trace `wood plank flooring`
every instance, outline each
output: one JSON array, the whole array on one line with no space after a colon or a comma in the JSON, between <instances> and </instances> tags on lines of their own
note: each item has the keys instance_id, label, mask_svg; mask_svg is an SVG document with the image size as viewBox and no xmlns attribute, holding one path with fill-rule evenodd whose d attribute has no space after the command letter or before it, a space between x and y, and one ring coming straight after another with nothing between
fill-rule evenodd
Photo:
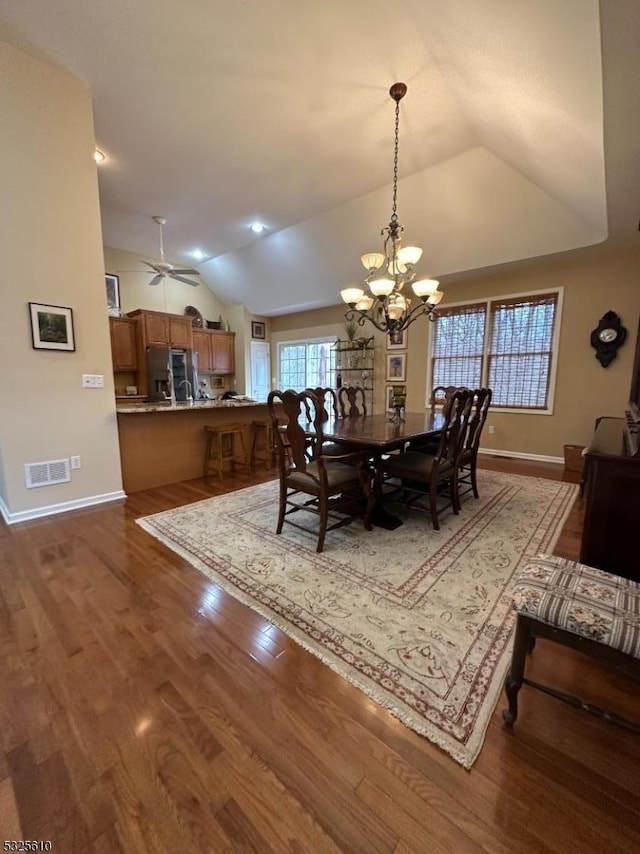
<instances>
[{"instance_id":1,"label":"wood plank flooring","mask_svg":"<svg viewBox=\"0 0 640 854\"><path fill-rule=\"evenodd\" d=\"M439 749L409 729L249 609L236 601L135 525L135 518L250 484L248 476L239 475L221 485L200 480L133 494L125 501L0 529L0 840L51 840L54 852L182 852L449 852L636 852L640 850L640 738L528 688L522 688L520 717L512 734L503 729L498 703L481 754L471 771L465 771ZM638 719L639 682L567 649L540 641L529 666L531 676ZM561 478L561 467L488 458L483 466L536 476ZM582 523L581 502L576 503L555 552L576 559Z\"/></svg>"}]
</instances>

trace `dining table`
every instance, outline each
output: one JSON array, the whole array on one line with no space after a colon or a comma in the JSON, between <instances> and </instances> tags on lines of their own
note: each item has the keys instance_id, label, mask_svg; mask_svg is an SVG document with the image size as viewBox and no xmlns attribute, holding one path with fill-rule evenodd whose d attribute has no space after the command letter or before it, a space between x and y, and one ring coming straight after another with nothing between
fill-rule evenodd
<instances>
[{"instance_id":1,"label":"dining table","mask_svg":"<svg viewBox=\"0 0 640 854\"><path fill-rule=\"evenodd\" d=\"M442 412L433 413L432 412L403 412L401 418L394 414L379 414L341 418L330 417L322 425L323 440L344 445L346 450L367 452L374 470L374 487L376 503L371 519L374 525L392 530L400 526L403 522L385 509L382 498L383 470L383 455L404 449L408 442L417 442L437 437L441 432L444 422Z\"/></svg>"}]
</instances>

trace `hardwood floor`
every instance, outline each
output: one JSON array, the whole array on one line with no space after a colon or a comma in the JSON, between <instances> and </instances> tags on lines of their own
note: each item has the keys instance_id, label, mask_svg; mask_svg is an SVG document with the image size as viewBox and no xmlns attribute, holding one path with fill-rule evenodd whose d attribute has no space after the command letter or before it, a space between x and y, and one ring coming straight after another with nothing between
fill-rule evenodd
<instances>
[{"instance_id":1,"label":"hardwood floor","mask_svg":"<svg viewBox=\"0 0 640 854\"><path fill-rule=\"evenodd\" d=\"M55 852L309 852L582 852L638 852L640 843L640 738L524 686L520 695L520 716L512 734L501 727L502 699L493 715L481 756L468 772L436 747L406 727L259 616L227 595L135 524L138 517L249 484L248 476L238 476L221 486L201 480L134 494L125 501L0 529L0 840L51 840ZM638 719L638 682L565 648L539 642L527 673ZM560 467L487 458L482 466L537 476L562 477ZM577 558L582 519L579 501L567 522L556 553Z\"/></svg>"}]
</instances>

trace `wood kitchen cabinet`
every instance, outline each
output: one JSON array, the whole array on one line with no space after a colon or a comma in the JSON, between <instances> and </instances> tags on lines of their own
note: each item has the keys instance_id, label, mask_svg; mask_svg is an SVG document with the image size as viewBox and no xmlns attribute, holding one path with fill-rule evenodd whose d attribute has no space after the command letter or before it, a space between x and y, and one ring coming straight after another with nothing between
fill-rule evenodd
<instances>
[{"instance_id":1,"label":"wood kitchen cabinet","mask_svg":"<svg viewBox=\"0 0 640 854\"><path fill-rule=\"evenodd\" d=\"M159 312L143 310L136 310L127 315L131 318L135 318L139 325L140 334L143 350L147 345L162 344L181 349L189 349L193 348L192 331L192 317Z\"/></svg>"},{"instance_id":2,"label":"wood kitchen cabinet","mask_svg":"<svg viewBox=\"0 0 640 854\"><path fill-rule=\"evenodd\" d=\"M212 330L197 330L193 329L193 349L198 352L198 371L202 374L233 374L235 370L235 333Z\"/></svg>"},{"instance_id":3,"label":"wood kitchen cabinet","mask_svg":"<svg viewBox=\"0 0 640 854\"><path fill-rule=\"evenodd\" d=\"M198 353L198 372L204 374L209 374L213 372L212 350L211 341L211 332L203 330L198 330L194 329L192 333L193 341L193 349Z\"/></svg>"},{"instance_id":4,"label":"wood kitchen cabinet","mask_svg":"<svg viewBox=\"0 0 640 854\"><path fill-rule=\"evenodd\" d=\"M128 318L120 318L110 317L109 321L113 368L113 372L133 372L137 371L138 364L136 338L136 321Z\"/></svg>"}]
</instances>

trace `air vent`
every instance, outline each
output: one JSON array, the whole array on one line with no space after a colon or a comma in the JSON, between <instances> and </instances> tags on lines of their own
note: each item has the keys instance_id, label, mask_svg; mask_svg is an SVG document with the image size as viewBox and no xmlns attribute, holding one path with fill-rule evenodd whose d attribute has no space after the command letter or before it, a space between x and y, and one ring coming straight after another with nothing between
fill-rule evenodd
<instances>
[{"instance_id":1,"label":"air vent","mask_svg":"<svg viewBox=\"0 0 640 854\"><path fill-rule=\"evenodd\" d=\"M25 464L25 479L27 488L34 488L67 482L71 481L69 461L68 459L41 462Z\"/></svg>"}]
</instances>

